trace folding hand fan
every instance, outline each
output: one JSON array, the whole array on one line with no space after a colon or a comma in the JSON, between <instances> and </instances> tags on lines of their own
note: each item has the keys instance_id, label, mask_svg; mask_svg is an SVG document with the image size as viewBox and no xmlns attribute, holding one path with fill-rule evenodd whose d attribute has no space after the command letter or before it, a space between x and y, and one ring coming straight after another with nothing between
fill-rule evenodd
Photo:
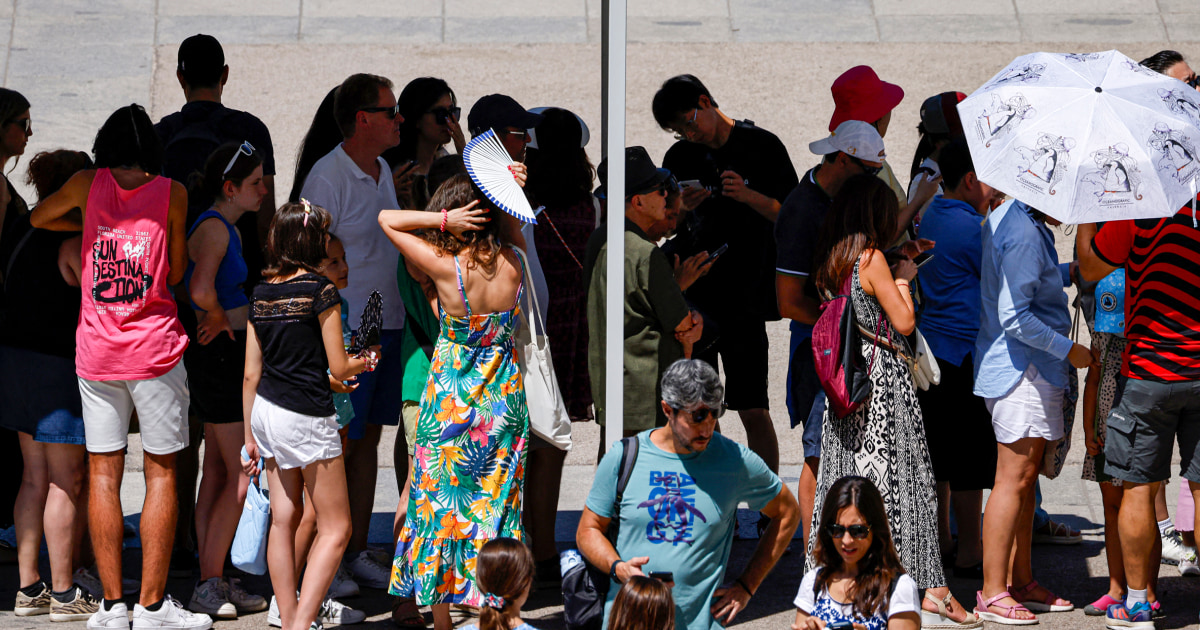
<instances>
[{"instance_id":1,"label":"folding hand fan","mask_svg":"<svg viewBox=\"0 0 1200 630\"><path fill-rule=\"evenodd\" d=\"M382 327L382 297L378 291L373 291L368 298L360 319L360 325L351 340L349 351L350 355L355 355L372 346L380 344L380 339Z\"/></svg>"},{"instance_id":2,"label":"folding hand fan","mask_svg":"<svg viewBox=\"0 0 1200 630\"><path fill-rule=\"evenodd\" d=\"M514 163L510 156L493 131L489 130L472 139L463 149L463 159L465 167L470 177L489 199L505 212L526 223L533 224L537 223L534 213L520 186L509 169Z\"/></svg>"}]
</instances>

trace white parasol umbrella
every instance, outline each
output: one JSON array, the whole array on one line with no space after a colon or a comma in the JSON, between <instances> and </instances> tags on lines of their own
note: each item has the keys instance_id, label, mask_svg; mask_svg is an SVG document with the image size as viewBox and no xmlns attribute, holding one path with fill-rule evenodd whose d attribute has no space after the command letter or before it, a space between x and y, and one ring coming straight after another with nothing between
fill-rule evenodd
<instances>
[{"instance_id":1,"label":"white parasol umbrella","mask_svg":"<svg viewBox=\"0 0 1200 630\"><path fill-rule=\"evenodd\" d=\"M1200 169L1200 95L1187 84L1152 71L1114 50L1087 54L1032 53L1018 58L957 106L977 173L982 181L1065 223L1076 223L1170 216L1196 196L1196 177Z\"/></svg>"}]
</instances>

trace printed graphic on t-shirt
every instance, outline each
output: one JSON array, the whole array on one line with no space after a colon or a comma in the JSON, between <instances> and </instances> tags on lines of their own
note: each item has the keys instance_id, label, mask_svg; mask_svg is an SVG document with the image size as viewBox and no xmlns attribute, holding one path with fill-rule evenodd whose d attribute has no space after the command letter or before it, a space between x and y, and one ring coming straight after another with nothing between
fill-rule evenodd
<instances>
[{"instance_id":1,"label":"printed graphic on t-shirt","mask_svg":"<svg viewBox=\"0 0 1200 630\"><path fill-rule=\"evenodd\" d=\"M649 487L651 488L648 499L637 505L638 509L647 509L652 519L647 526L646 535L648 541L657 544L668 543L674 546L694 543L693 529L694 519L707 523L707 519L703 513L695 507L695 481L691 476L673 471L650 471L649 476Z\"/></svg>"},{"instance_id":2,"label":"printed graphic on t-shirt","mask_svg":"<svg viewBox=\"0 0 1200 630\"><path fill-rule=\"evenodd\" d=\"M143 232L131 232L123 228L113 228L98 226L98 234L92 248L92 296L98 311L124 315L136 312L145 302L146 293L152 285L154 279L147 273L149 252L152 245L152 236Z\"/></svg>"}]
</instances>

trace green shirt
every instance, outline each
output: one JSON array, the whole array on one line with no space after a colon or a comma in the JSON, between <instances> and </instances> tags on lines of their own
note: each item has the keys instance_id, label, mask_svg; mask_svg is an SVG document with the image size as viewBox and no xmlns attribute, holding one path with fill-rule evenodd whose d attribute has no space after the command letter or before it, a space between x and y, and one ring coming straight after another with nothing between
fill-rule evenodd
<instances>
[{"instance_id":1,"label":"green shirt","mask_svg":"<svg viewBox=\"0 0 1200 630\"><path fill-rule=\"evenodd\" d=\"M673 362L683 357L683 348L673 331L688 315L690 310L674 276L673 269L665 255L638 226L625 219L624 308L624 348L623 371L624 393L624 429L642 430L665 425L666 419L661 410L660 376ZM588 362L598 422L603 426L605 419L605 361L607 226L602 224L589 239L584 277L589 279L587 313L589 328Z\"/></svg>"},{"instance_id":2,"label":"green shirt","mask_svg":"<svg viewBox=\"0 0 1200 630\"><path fill-rule=\"evenodd\" d=\"M437 315L428 306L429 302L420 284L409 275L405 265L405 259L401 253L397 269L397 282L400 296L406 307L407 318L402 332L400 351L403 364L402 390L401 395L403 401L419 402L427 384L430 368L430 357L422 346L422 341L427 343L431 353L433 345L440 333L440 325ZM419 332L414 329L420 328Z\"/></svg>"}]
</instances>

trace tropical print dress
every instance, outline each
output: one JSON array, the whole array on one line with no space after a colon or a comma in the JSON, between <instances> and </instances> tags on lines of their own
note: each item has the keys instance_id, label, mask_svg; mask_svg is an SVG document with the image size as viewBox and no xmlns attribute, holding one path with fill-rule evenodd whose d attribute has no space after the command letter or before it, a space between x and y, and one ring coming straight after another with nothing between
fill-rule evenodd
<instances>
[{"instance_id":1,"label":"tropical print dress","mask_svg":"<svg viewBox=\"0 0 1200 630\"><path fill-rule=\"evenodd\" d=\"M445 603L481 605L481 594L475 583L477 553L487 541L501 537L522 539L520 496L522 491L529 422L526 398L512 339L520 320L518 307L525 287L518 289L517 303L507 311L473 315L463 287L461 266L455 258L459 289L468 315L464 317L451 316L439 307L442 331L435 345L428 382L421 399L413 459L413 472L406 520L396 548L389 591L392 595L415 598L419 606Z\"/></svg>"}]
</instances>

